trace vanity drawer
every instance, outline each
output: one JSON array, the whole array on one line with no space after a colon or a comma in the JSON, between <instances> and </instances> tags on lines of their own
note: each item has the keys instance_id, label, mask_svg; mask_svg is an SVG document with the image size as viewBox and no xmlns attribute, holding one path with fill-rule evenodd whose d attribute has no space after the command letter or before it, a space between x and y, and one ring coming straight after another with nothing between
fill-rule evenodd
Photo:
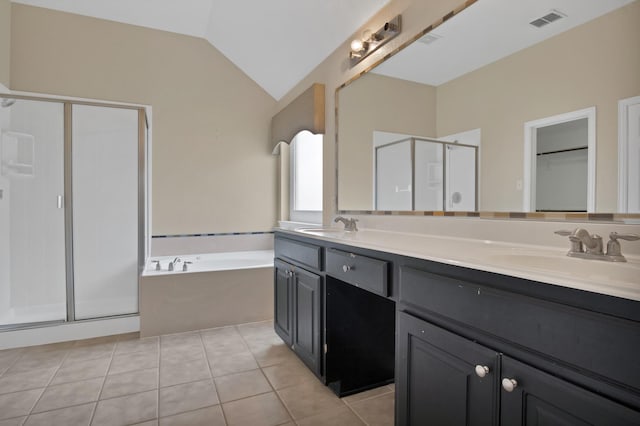
<instances>
[{"instance_id":1,"label":"vanity drawer","mask_svg":"<svg viewBox=\"0 0 640 426\"><path fill-rule=\"evenodd\" d=\"M502 341L507 341L562 362L596 374L640 391L640 362L637 354L640 347L640 324L632 321L490 287L409 267L400 267L399 300L402 309L450 319L472 330L480 330L496 337ZM528 285L529 281L513 278L514 287Z\"/></svg>"},{"instance_id":2,"label":"vanity drawer","mask_svg":"<svg viewBox=\"0 0 640 426\"><path fill-rule=\"evenodd\" d=\"M356 254L334 249L327 249L326 258L326 269L328 274L332 276L348 283L367 290L385 297L389 296L388 279L388 262Z\"/></svg>"},{"instance_id":3,"label":"vanity drawer","mask_svg":"<svg viewBox=\"0 0 640 426\"><path fill-rule=\"evenodd\" d=\"M321 262L322 248L318 246L284 238L276 238L274 242L274 248L275 256L277 257L291 260L307 266L316 270L321 270L322 263Z\"/></svg>"}]
</instances>

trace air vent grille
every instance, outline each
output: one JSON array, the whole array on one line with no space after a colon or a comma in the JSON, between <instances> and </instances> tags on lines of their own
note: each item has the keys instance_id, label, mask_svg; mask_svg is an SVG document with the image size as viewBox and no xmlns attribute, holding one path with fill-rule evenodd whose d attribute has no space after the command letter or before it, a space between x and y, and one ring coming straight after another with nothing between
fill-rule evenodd
<instances>
[{"instance_id":1,"label":"air vent grille","mask_svg":"<svg viewBox=\"0 0 640 426\"><path fill-rule=\"evenodd\" d=\"M435 42L443 37L433 33L427 33L422 37L417 40L417 41L427 45Z\"/></svg>"},{"instance_id":2,"label":"air vent grille","mask_svg":"<svg viewBox=\"0 0 640 426\"><path fill-rule=\"evenodd\" d=\"M530 22L530 24L538 28L545 26L553 22L566 17L567 15L557 10L552 10L545 15Z\"/></svg>"}]
</instances>

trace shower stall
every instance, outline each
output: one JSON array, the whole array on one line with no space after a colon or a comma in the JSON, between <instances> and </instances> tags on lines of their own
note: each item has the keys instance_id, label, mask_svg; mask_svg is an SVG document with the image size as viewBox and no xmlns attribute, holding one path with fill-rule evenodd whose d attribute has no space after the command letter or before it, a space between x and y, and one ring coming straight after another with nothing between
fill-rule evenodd
<instances>
[{"instance_id":1,"label":"shower stall","mask_svg":"<svg viewBox=\"0 0 640 426\"><path fill-rule=\"evenodd\" d=\"M0 95L0 331L100 318L137 314L138 310L138 275L144 263L146 247L145 195L146 181L145 169L147 128L144 108L127 106L8 95Z\"/></svg>"}]
</instances>

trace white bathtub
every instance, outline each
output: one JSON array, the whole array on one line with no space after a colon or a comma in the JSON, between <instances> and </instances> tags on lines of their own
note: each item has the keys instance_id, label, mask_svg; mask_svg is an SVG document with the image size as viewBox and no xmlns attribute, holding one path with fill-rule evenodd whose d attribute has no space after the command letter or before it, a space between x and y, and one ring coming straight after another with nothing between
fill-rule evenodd
<instances>
[{"instance_id":1,"label":"white bathtub","mask_svg":"<svg viewBox=\"0 0 640 426\"><path fill-rule=\"evenodd\" d=\"M273 318L273 250L251 251L153 257L149 259L140 281L140 331L142 337L181 332L265 320ZM177 262L173 271L168 271L168 264L177 257L188 262L186 272L182 271L183 262ZM157 272L154 260L160 260L161 270Z\"/></svg>"},{"instance_id":2,"label":"white bathtub","mask_svg":"<svg viewBox=\"0 0 640 426\"><path fill-rule=\"evenodd\" d=\"M273 250L260 250L254 251L227 252L185 255L161 256L150 257L147 261L143 275L144 276L184 273L183 266L187 261L187 268L186 272L199 272L216 271L235 270L271 267L273 266L274 254ZM174 264L174 271L168 271L169 263L177 258L181 260ZM156 270L157 265L156 261L160 262L160 270Z\"/></svg>"}]
</instances>

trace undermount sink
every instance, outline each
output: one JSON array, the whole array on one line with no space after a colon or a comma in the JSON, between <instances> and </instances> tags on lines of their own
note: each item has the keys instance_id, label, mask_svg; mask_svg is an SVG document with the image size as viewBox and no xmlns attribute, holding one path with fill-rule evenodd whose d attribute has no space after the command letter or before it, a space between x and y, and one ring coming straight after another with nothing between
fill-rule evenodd
<instances>
[{"instance_id":1,"label":"undermount sink","mask_svg":"<svg viewBox=\"0 0 640 426\"><path fill-rule=\"evenodd\" d=\"M343 229L337 228L302 228L297 231L309 234L322 236L329 235L334 235L350 234L354 232L348 232Z\"/></svg>"},{"instance_id":2,"label":"undermount sink","mask_svg":"<svg viewBox=\"0 0 640 426\"><path fill-rule=\"evenodd\" d=\"M560 257L535 254L513 253L507 254L492 254L487 257L498 264L511 266L515 268L533 269L542 272L556 274L593 281L637 282L640 278L640 265L633 263L624 263L582 259L563 256Z\"/></svg>"}]
</instances>

